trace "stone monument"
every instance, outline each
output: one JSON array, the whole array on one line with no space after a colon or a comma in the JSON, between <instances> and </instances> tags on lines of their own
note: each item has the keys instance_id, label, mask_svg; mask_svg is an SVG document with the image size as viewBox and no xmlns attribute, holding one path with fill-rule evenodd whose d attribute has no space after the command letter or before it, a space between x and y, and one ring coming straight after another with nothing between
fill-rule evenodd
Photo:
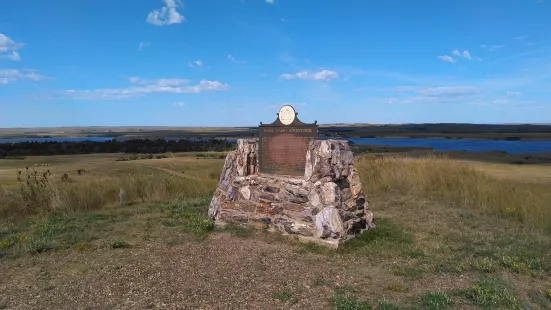
<instances>
[{"instance_id":1,"label":"stone monument","mask_svg":"<svg viewBox=\"0 0 551 310\"><path fill-rule=\"evenodd\" d=\"M363 192L361 183L353 162L353 155L346 140L318 140L318 128L317 121L313 124L306 124L300 121L293 107L286 105L281 108L277 119L271 124L259 124L259 139L237 139L237 149L227 155L222 173L209 207L209 217L213 219L218 227L228 223L266 228L271 231L278 231L284 234L295 235L302 241L309 241L333 247L337 247L344 241L359 234L365 229L374 228L373 213L368 210L368 203Z\"/></svg>"}]
</instances>

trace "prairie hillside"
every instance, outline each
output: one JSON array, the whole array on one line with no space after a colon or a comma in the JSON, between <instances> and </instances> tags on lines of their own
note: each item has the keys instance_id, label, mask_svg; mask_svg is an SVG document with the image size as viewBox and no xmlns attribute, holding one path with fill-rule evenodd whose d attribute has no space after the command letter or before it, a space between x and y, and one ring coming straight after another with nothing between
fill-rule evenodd
<instances>
[{"instance_id":1,"label":"prairie hillside","mask_svg":"<svg viewBox=\"0 0 551 310\"><path fill-rule=\"evenodd\" d=\"M551 194L549 190L551 165L516 165L457 160L435 156L408 157L404 155L365 154L355 158L377 227L335 251L242 226L216 229L206 217L207 206L223 165L223 153L177 153L158 158L140 157L121 161L125 154L30 156L23 160L0 160L0 213L0 266L4 274L0 283L0 305L8 309L37 308L69 309L91 307L154 308L199 308L312 309L491 309L548 309L551 304L551 236ZM126 194L122 206L119 195L121 187ZM22 182L16 180L20 169Z\"/></svg>"}]
</instances>

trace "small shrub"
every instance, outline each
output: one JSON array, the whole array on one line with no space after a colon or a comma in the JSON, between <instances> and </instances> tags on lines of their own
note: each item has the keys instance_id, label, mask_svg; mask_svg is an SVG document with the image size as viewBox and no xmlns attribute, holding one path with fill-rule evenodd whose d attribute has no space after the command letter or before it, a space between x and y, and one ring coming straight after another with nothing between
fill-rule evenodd
<instances>
[{"instance_id":1,"label":"small shrub","mask_svg":"<svg viewBox=\"0 0 551 310\"><path fill-rule=\"evenodd\" d=\"M475 258L471 265L475 269L482 272L491 273L496 271L497 269L497 265L496 261L491 258L487 257L479 257Z\"/></svg>"},{"instance_id":2,"label":"small shrub","mask_svg":"<svg viewBox=\"0 0 551 310\"><path fill-rule=\"evenodd\" d=\"M503 256L502 261L502 265L503 265L512 271L516 273L524 273L528 271L529 267L526 263L522 261L516 256Z\"/></svg>"},{"instance_id":3,"label":"small shrub","mask_svg":"<svg viewBox=\"0 0 551 310\"><path fill-rule=\"evenodd\" d=\"M273 298L282 302L289 302L293 305L297 303L298 301L291 292L287 291L279 291L272 294L272 296Z\"/></svg>"},{"instance_id":4,"label":"small shrub","mask_svg":"<svg viewBox=\"0 0 551 310\"><path fill-rule=\"evenodd\" d=\"M95 247L93 244L86 242L80 242L71 246L72 249L78 252L90 251L91 250L95 249Z\"/></svg>"},{"instance_id":5,"label":"small shrub","mask_svg":"<svg viewBox=\"0 0 551 310\"><path fill-rule=\"evenodd\" d=\"M211 231L214 229L214 223L211 219L197 217L190 221L189 225L188 225L190 233L191 232L197 235L202 235Z\"/></svg>"},{"instance_id":6,"label":"small shrub","mask_svg":"<svg viewBox=\"0 0 551 310\"><path fill-rule=\"evenodd\" d=\"M70 176L66 173L64 173L61 177L61 181L64 182L71 182L71 180Z\"/></svg>"},{"instance_id":7,"label":"small shrub","mask_svg":"<svg viewBox=\"0 0 551 310\"><path fill-rule=\"evenodd\" d=\"M53 249L53 248L44 237L35 237L26 242L23 247L25 251L26 252L32 254L39 254Z\"/></svg>"},{"instance_id":8,"label":"small shrub","mask_svg":"<svg viewBox=\"0 0 551 310\"><path fill-rule=\"evenodd\" d=\"M398 292L405 292L409 289L402 283L396 282L392 282L387 285L387 289L391 291Z\"/></svg>"},{"instance_id":9,"label":"small shrub","mask_svg":"<svg viewBox=\"0 0 551 310\"><path fill-rule=\"evenodd\" d=\"M124 248L129 248L130 246L130 244L123 240L116 240L111 243L111 248L115 249Z\"/></svg>"}]
</instances>

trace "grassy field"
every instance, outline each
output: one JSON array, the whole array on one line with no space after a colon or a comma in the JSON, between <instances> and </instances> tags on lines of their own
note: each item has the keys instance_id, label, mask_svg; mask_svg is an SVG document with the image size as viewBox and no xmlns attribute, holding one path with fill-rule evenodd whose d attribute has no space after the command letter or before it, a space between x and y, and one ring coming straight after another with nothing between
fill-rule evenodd
<instances>
[{"instance_id":1,"label":"grassy field","mask_svg":"<svg viewBox=\"0 0 551 310\"><path fill-rule=\"evenodd\" d=\"M193 154L177 154L172 158L117 161L123 154L29 157L24 160L0 160L0 271L0 309L162 308L263 309L550 309L551 303L551 165L514 165L434 157L411 157L375 154L362 155L355 160L378 226L334 251L262 231L238 227L215 229L206 216L207 207L222 168L223 160L198 157ZM36 183L26 183L27 168L39 171ZM126 193L124 204L120 205L119 194L121 187ZM17 179L17 169L22 171L23 191ZM40 179L49 170L46 182Z\"/></svg>"}]
</instances>

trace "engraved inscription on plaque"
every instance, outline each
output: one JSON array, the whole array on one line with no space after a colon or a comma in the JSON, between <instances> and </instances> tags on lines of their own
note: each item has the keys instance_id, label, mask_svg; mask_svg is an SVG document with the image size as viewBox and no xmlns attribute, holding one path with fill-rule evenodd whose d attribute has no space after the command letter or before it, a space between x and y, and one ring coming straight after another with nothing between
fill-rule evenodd
<instances>
[{"instance_id":1,"label":"engraved inscription on plaque","mask_svg":"<svg viewBox=\"0 0 551 310\"><path fill-rule=\"evenodd\" d=\"M313 124L304 124L296 117L298 114L291 105L284 105L278 114L278 119L271 124L261 124L259 128L259 172L264 173L299 176L305 173L306 155L310 140L314 140L318 138L318 128L317 121Z\"/></svg>"},{"instance_id":2,"label":"engraved inscription on plaque","mask_svg":"<svg viewBox=\"0 0 551 310\"><path fill-rule=\"evenodd\" d=\"M291 175L303 175L306 162L306 154L308 149L309 141L317 139L317 126L309 125L304 126L290 127L275 127L268 126L260 128L260 172L269 173Z\"/></svg>"}]
</instances>

